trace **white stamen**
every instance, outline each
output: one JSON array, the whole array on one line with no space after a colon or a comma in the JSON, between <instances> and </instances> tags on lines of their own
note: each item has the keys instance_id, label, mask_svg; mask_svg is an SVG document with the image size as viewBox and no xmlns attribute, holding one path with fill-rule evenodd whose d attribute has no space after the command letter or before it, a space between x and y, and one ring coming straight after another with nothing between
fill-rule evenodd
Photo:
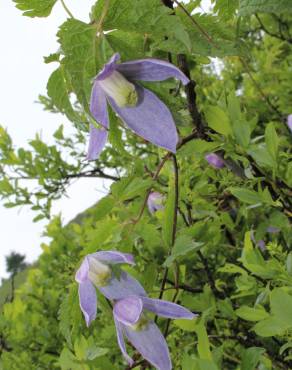
<instances>
[{"instance_id":1,"label":"white stamen","mask_svg":"<svg viewBox=\"0 0 292 370\"><path fill-rule=\"evenodd\" d=\"M92 283L97 286L102 286L106 285L110 278L112 273L111 268L107 265L101 262L95 258L91 256L88 257L89 261L89 269L88 276Z\"/></svg>"},{"instance_id":2,"label":"white stamen","mask_svg":"<svg viewBox=\"0 0 292 370\"><path fill-rule=\"evenodd\" d=\"M113 71L111 75L103 80L99 81L99 85L100 85L107 95L111 97L119 107L128 107L126 106L132 107L136 106L138 101L138 96L134 84L130 83L122 74L117 71Z\"/></svg>"}]
</instances>

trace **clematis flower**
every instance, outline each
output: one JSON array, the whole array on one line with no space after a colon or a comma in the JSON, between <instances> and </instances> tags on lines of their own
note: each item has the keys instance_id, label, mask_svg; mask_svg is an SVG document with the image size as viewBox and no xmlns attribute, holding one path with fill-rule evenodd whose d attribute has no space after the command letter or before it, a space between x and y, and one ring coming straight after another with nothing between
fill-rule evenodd
<instances>
[{"instance_id":1,"label":"clematis flower","mask_svg":"<svg viewBox=\"0 0 292 370\"><path fill-rule=\"evenodd\" d=\"M161 193L157 192L151 192L148 198L147 203L148 208L150 213L153 214L157 211L163 209L164 207L162 203L165 198Z\"/></svg>"},{"instance_id":2,"label":"clematis flower","mask_svg":"<svg viewBox=\"0 0 292 370\"><path fill-rule=\"evenodd\" d=\"M139 282L124 271L117 271L112 267L119 264L127 264L134 265L133 255L114 251L100 251L95 253L87 255L83 261L75 276L75 280L79 283L79 299L80 307L84 315L87 326L96 318L97 308L97 302L96 287L107 298L111 300L117 300L135 294L142 296L146 296L146 292Z\"/></svg>"},{"instance_id":3,"label":"clematis flower","mask_svg":"<svg viewBox=\"0 0 292 370\"><path fill-rule=\"evenodd\" d=\"M289 114L287 118L287 125L291 132L292 134L292 114Z\"/></svg>"},{"instance_id":4,"label":"clematis flower","mask_svg":"<svg viewBox=\"0 0 292 370\"><path fill-rule=\"evenodd\" d=\"M257 245L262 252L264 252L267 248L266 249L266 244L264 240L262 240L262 239L258 241L257 244Z\"/></svg>"},{"instance_id":5,"label":"clematis flower","mask_svg":"<svg viewBox=\"0 0 292 370\"><path fill-rule=\"evenodd\" d=\"M278 227L272 226L268 226L266 230L267 232L271 234L275 234L280 232L280 229Z\"/></svg>"},{"instance_id":6,"label":"clematis flower","mask_svg":"<svg viewBox=\"0 0 292 370\"><path fill-rule=\"evenodd\" d=\"M161 60L153 59L144 59L121 63L117 63L121 57L116 52L96 77L93 86L90 105L90 110L94 118L103 128L97 128L91 125L90 130L90 138L87 158L93 160L97 158L102 150L107 140L109 125L109 119L107 105L108 103L116 113L132 131L143 138L158 146L166 149L172 152L176 152L176 146L178 141L178 137L175 124L172 116L166 105L153 93L149 90L138 84L138 80L147 81L162 81L172 77L179 79L185 86L190 80L176 67L170 63Z\"/></svg>"},{"instance_id":7,"label":"clematis flower","mask_svg":"<svg viewBox=\"0 0 292 370\"><path fill-rule=\"evenodd\" d=\"M212 167L219 169L224 167L225 166L224 162L218 155L214 153L211 153L207 155L206 154L205 158Z\"/></svg>"},{"instance_id":8,"label":"clematis flower","mask_svg":"<svg viewBox=\"0 0 292 370\"><path fill-rule=\"evenodd\" d=\"M134 360L127 354L124 338L124 334L129 341L146 360L159 370L168 370L172 369L172 365L166 340L155 323L147 315L147 310L159 316L174 319L187 319L192 320L195 316L192 312L177 304L157 299L153 299L143 296L135 296L133 295L116 302L113 309L113 314L116 327L118 344L124 357L131 366Z\"/></svg>"}]
</instances>

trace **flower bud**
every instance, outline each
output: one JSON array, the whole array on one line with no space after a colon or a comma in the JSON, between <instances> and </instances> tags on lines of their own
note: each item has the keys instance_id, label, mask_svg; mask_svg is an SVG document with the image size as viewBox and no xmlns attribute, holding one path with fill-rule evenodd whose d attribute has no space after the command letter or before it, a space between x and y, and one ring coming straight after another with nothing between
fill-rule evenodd
<instances>
[{"instance_id":1,"label":"flower bud","mask_svg":"<svg viewBox=\"0 0 292 370\"><path fill-rule=\"evenodd\" d=\"M122 74L117 71L113 71L110 76L102 80L99 80L99 84L107 95L111 97L119 107L133 107L137 105L138 99L138 95L135 88L135 85L128 81Z\"/></svg>"},{"instance_id":2,"label":"flower bud","mask_svg":"<svg viewBox=\"0 0 292 370\"><path fill-rule=\"evenodd\" d=\"M89 263L89 267L88 276L90 280L95 286L100 287L107 285L108 282L111 277L112 272L111 268L107 265L101 262L95 258L91 256L88 257Z\"/></svg>"},{"instance_id":3,"label":"flower bud","mask_svg":"<svg viewBox=\"0 0 292 370\"><path fill-rule=\"evenodd\" d=\"M225 166L224 162L218 155L214 153L211 153L207 155L206 154L205 158L212 167L217 168L219 169L224 167Z\"/></svg>"}]
</instances>

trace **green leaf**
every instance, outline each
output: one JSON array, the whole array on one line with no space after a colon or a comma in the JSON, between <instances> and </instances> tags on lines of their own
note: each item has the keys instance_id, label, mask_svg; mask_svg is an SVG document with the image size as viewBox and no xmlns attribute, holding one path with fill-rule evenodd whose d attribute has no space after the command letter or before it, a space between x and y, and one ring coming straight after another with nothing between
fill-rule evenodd
<instances>
[{"instance_id":1,"label":"green leaf","mask_svg":"<svg viewBox=\"0 0 292 370\"><path fill-rule=\"evenodd\" d=\"M240 0L239 13L239 15L244 16L262 12L273 13L283 13L287 12L290 13L292 12L291 1L289 0L276 0L278 1L272 0Z\"/></svg>"},{"instance_id":2,"label":"green leaf","mask_svg":"<svg viewBox=\"0 0 292 370\"><path fill-rule=\"evenodd\" d=\"M245 320L250 321L259 321L269 317L269 314L265 311L263 307L259 306L258 305L255 309L253 306L253 308L246 306L241 306L240 308L235 311L236 315Z\"/></svg>"},{"instance_id":3,"label":"green leaf","mask_svg":"<svg viewBox=\"0 0 292 370\"><path fill-rule=\"evenodd\" d=\"M248 122L245 121L244 116L241 112L239 99L238 98L233 91L228 95L228 108L229 116L231 121L232 129L236 142L244 148L247 148L249 144L251 131Z\"/></svg>"},{"instance_id":4,"label":"green leaf","mask_svg":"<svg viewBox=\"0 0 292 370\"><path fill-rule=\"evenodd\" d=\"M65 57L62 59L61 63L64 69L68 83L72 88L76 95L79 101L83 106L85 110L89 113L88 103L90 96L92 84L92 78L97 74L96 57L97 49L96 27L85 23L75 19L69 19L61 26L57 36Z\"/></svg>"},{"instance_id":5,"label":"green leaf","mask_svg":"<svg viewBox=\"0 0 292 370\"><path fill-rule=\"evenodd\" d=\"M261 357L264 353L266 349L259 347L251 347L249 348L244 350L242 356L241 361L242 359L241 366L241 370L255 370L259 362Z\"/></svg>"},{"instance_id":6,"label":"green leaf","mask_svg":"<svg viewBox=\"0 0 292 370\"><path fill-rule=\"evenodd\" d=\"M205 112L207 123L208 121L208 126L210 127L217 132L222 134L225 136L231 136L232 134L232 130L230 122L228 117L224 110L217 106L209 106Z\"/></svg>"},{"instance_id":7,"label":"green leaf","mask_svg":"<svg viewBox=\"0 0 292 370\"><path fill-rule=\"evenodd\" d=\"M114 198L112 196L108 196L99 200L97 204L92 208L92 211L91 211L94 216L95 221L98 221L102 219L108 214L110 213L114 206L116 202Z\"/></svg>"},{"instance_id":8,"label":"green leaf","mask_svg":"<svg viewBox=\"0 0 292 370\"><path fill-rule=\"evenodd\" d=\"M284 332L292 328L292 318L291 314L292 310L292 297L282 289L276 287L272 292L270 298L271 310L271 314L268 318L263 320L256 324L253 328L257 334L261 336L266 337L277 335L283 335Z\"/></svg>"},{"instance_id":9,"label":"green leaf","mask_svg":"<svg viewBox=\"0 0 292 370\"><path fill-rule=\"evenodd\" d=\"M241 201L245 203L251 204L253 205L257 204L262 203L262 199L260 196L256 191L237 187L232 187L231 189L230 187L230 192Z\"/></svg>"},{"instance_id":10,"label":"green leaf","mask_svg":"<svg viewBox=\"0 0 292 370\"><path fill-rule=\"evenodd\" d=\"M271 156L276 163L278 155L279 139L277 133L274 127L274 125L272 122L268 124L265 130L265 140L268 151Z\"/></svg>"},{"instance_id":11,"label":"green leaf","mask_svg":"<svg viewBox=\"0 0 292 370\"><path fill-rule=\"evenodd\" d=\"M177 238L174 245L172 249L171 255L168 257L164 263L164 266L168 267L179 257L185 256L188 253L192 251L198 250L203 244L204 243L198 243L194 241L193 240L191 236L187 235L182 235L178 237Z\"/></svg>"},{"instance_id":12,"label":"green leaf","mask_svg":"<svg viewBox=\"0 0 292 370\"><path fill-rule=\"evenodd\" d=\"M210 349L210 345L206 329L203 321L202 318L198 324L197 323L196 329L196 333L198 337L198 343L197 348L199 355L200 359L211 360L212 362L212 355Z\"/></svg>"},{"instance_id":13,"label":"green leaf","mask_svg":"<svg viewBox=\"0 0 292 370\"><path fill-rule=\"evenodd\" d=\"M35 17L47 17L51 12L53 7L57 1L58 0L12 0L16 3L16 7L21 10L24 11L23 14L24 16Z\"/></svg>"},{"instance_id":14,"label":"green leaf","mask_svg":"<svg viewBox=\"0 0 292 370\"><path fill-rule=\"evenodd\" d=\"M66 114L69 120L75 121L77 117L72 107L71 103L69 99L69 92L66 83L65 77L64 70L62 66L61 66L53 72L50 77L47 84L47 91L48 95L52 100L52 102L58 110L62 113Z\"/></svg>"}]
</instances>

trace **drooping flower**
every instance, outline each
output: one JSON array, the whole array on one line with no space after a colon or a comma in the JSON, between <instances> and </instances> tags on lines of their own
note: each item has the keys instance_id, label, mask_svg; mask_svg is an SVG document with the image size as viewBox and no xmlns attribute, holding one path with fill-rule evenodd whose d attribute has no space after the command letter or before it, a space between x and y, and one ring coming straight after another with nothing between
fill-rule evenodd
<instances>
[{"instance_id":1,"label":"drooping flower","mask_svg":"<svg viewBox=\"0 0 292 370\"><path fill-rule=\"evenodd\" d=\"M117 271L113 269L113 265L122 264L127 264L134 265L133 255L114 251L100 251L95 253L87 255L83 261L75 276L75 280L79 283L79 299L80 307L84 315L87 326L96 318L97 308L97 302L96 287L107 298L111 300L117 300L135 294L142 296L146 296L146 292L139 282L124 271Z\"/></svg>"},{"instance_id":2,"label":"drooping flower","mask_svg":"<svg viewBox=\"0 0 292 370\"><path fill-rule=\"evenodd\" d=\"M292 114L289 114L287 118L287 125L291 132L292 134Z\"/></svg>"},{"instance_id":3,"label":"drooping flower","mask_svg":"<svg viewBox=\"0 0 292 370\"><path fill-rule=\"evenodd\" d=\"M264 240L262 240L262 239L258 241L257 244L257 245L262 252L264 252L267 248L266 249L266 244Z\"/></svg>"},{"instance_id":4,"label":"drooping flower","mask_svg":"<svg viewBox=\"0 0 292 370\"><path fill-rule=\"evenodd\" d=\"M119 54L115 53L111 58L107 64L105 64L101 72L96 76L91 95L90 110L94 118L103 128L97 128L91 125L90 130L90 140L87 158L93 160L97 158L105 145L107 138L107 131L109 128L109 119L107 102L128 127L138 135L156 145L175 153L178 137L175 124L172 116L166 105L152 92L137 83L138 80L147 81L162 81L172 77L179 79L185 86L190 80L176 67L170 63L161 60L153 59L144 59L121 63L117 63L120 58Z\"/></svg>"},{"instance_id":5,"label":"drooping flower","mask_svg":"<svg viewBox=\"0 0 292 370\"><path fill-rule=\"evenodd\" d=\"M161 193L157 192L151 192L147 200L147 205L150 213L153 214L157 211L162 209L164 208L163 201L165 198Z\"/></svg>"},{"instance_id":6,"label":"drooping flower","mask_svg":"<svg viewBox=\"0 0 292 370\"><path fill-rule=\"evenodd\" d=\"M166 340L153 320L147 316L147 310L159 316L174 319L193 319L196 315L185 308L177 304L162 300L149 298L145 296L140 296L133 295L116 302L113 309L113 314L116 327L118 344L124 357L131 366L133 361L126 351L126 347L124 339L124 334L129 341L145 359L159 370L168 370L172 369L172 365Z\"/></svg>"},{"instance_id":7,"label":"drooping flower","mask_svg":"<svg viewBox=\"0 0 292 370\"><path fill-rule=\"evenodd\" d=\"M266 231L271 234L275 234L280 232L280 229L278 227L272 226L271 225L267 227Z\"/></svg>"},{"instance_id":8,"label":"drooping flower","mask_svg":"<svg viewBox=\"0 0 292 370\"><path fill-rule=\"evenodd\" d=\"M212 167L219 169L223 168L225 166L224 162L218 155L214 153L210 153L205 156L205 158Z\"/></svg>"}]
</instances>

